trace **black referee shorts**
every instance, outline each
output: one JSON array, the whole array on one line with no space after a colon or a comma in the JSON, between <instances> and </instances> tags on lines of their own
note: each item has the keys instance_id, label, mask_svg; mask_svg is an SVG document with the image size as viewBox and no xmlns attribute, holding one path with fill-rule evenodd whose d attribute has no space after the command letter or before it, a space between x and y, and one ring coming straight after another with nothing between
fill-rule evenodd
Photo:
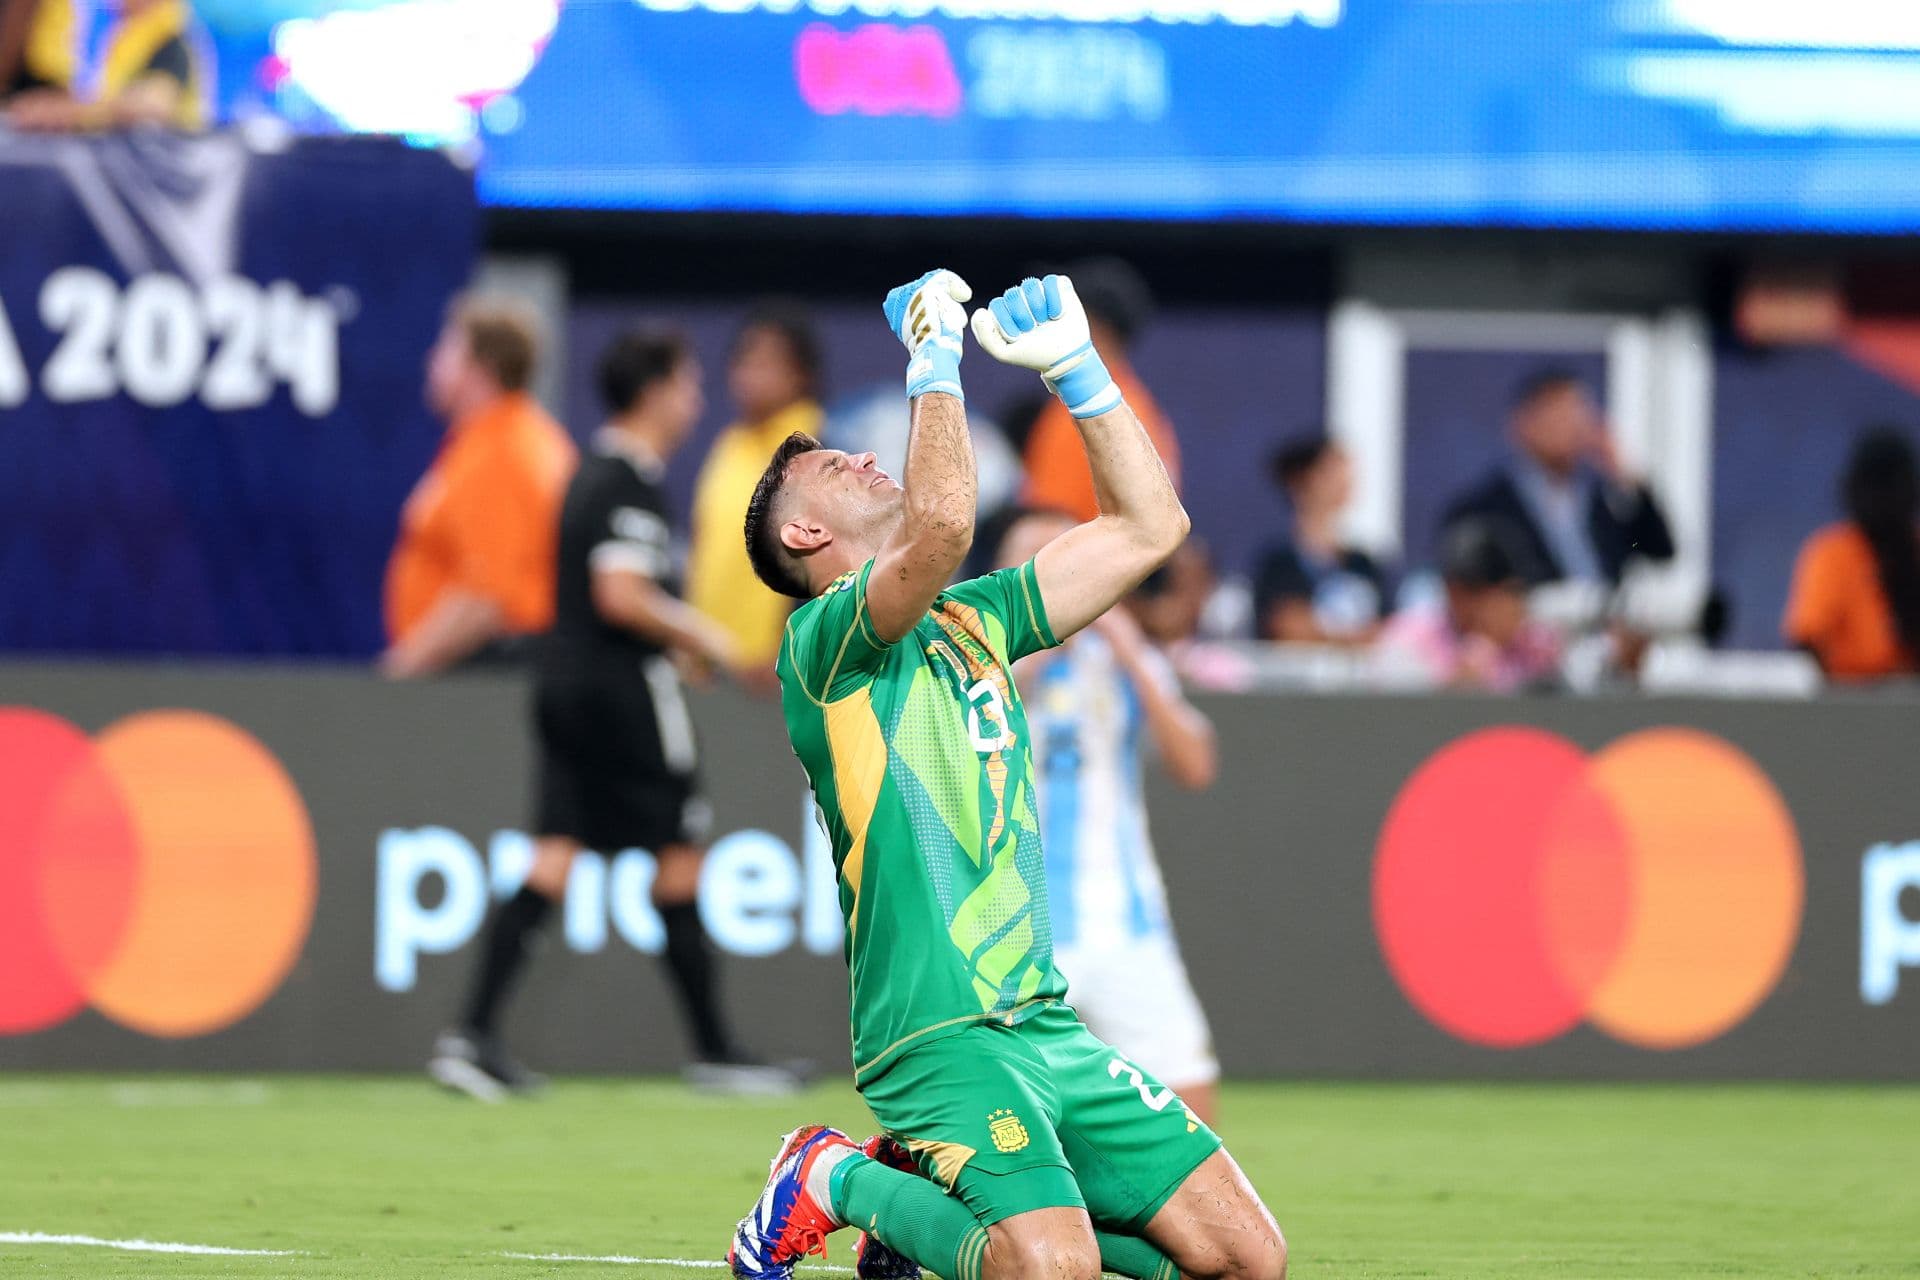
<instances>
[{"instance_id":1,"label":"black referee shorts","mask_svg":"<svg viewBox=\"0 0 1920 1280\"><path fill-rule=\"evenodd\" d=\"M632 847L657 852L668 845L705 843L712 814L699 789L697 740L678 675L667 658L602 660L564 673L543 674L535 689L535 718L539 747L536 835L570 837L607 856Z\"/></svg>"}]
</instances>

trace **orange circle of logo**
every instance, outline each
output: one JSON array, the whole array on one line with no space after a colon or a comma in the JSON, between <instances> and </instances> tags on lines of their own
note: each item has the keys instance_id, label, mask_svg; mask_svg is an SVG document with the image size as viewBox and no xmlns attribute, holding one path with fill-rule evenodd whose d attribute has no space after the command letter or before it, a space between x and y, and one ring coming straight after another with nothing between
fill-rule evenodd
<instances>
[{"instance_id":1,"label":"orange circle of logo","mask_svg":"<svg viewBox=\"0 0 1920 1280\"><path fill-rule=\"evenodd\" d=\"M250 1014L278 988L299 956L311 923L317 885L315 843L307 811L293 783L274 756L251 735L215 715L179 710L144 712L118 721L92 739L59 717L21 708L0 708L0 974L0 1035L38 1031L61 1023L88 1005L126 1027L159 1037L187 1037L219 1030Z\"/></svg>"},{"instance_id":2,"label":"orange circle of logo","mask_svg":"<svg viewBox=\"0 0 1920 1280\"><path fill-rule=\"evenodd\" d=\"M1736 747L1712 735L1685 728L1654 728L1625 736L1591 757L1557 735L1531 728L1503 727L1475 732L1444 747L1415 771L1397 795L1379 837L1372 880L1375 929L1387 966L1408 1000L1429 1020L1462 1040L1509 1049L1550 1040L1584 1021L1619 1040L1655 1050L1708 1042L1745 1020L1778 983L1797 941L1805 893L1801 848L1790 813L1766 774Z\"/></svg>"}]
</instances>

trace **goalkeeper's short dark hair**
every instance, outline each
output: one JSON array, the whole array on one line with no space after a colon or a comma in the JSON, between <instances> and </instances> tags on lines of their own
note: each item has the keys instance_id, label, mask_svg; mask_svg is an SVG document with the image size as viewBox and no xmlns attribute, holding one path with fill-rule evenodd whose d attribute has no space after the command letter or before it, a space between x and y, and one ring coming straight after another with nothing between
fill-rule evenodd
<instances>
[{"instance_id":1,"label":"goalkeeper's short dark hair","mask_svg":"<svg viewBox=\"0 0 1920 1280\"><path fill-rule=\"evenodd\" d=\"M744 532L749 560L759 580L774 591L802 600L811 598L810 586L799 558L783 544L779 535L780 523L775 513L792 461L799 456L822 448L820 441L805 432L795 432L787 437L777 448L757 484L747 509Z\"/></svg>"}]
</instances>

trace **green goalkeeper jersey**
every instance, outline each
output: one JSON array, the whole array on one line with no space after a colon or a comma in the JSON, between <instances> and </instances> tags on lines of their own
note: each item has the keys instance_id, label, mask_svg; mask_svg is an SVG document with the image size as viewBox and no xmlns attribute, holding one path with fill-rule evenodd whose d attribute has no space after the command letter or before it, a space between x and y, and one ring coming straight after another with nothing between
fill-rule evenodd
<instances>
[{"instance_id":1,"label":"green goalkeeper jersey","mask_svg":"<svg viewBox=\"0 0 1920 1280\"><path fill-rule=\"evenodd\" d=\"M890 645L877 634L865 609L870 561L798 609L789 622L778 664L788 736L809 777L832 848L846 930L856 1084L874 1078L902 1049L991 1018L1018 1023L1066 990L1054 963L1027 720L1009 671L1016 659L1055 645L1030 563L960 583L942 593L909 635Z\"/></svg>"}]
</instances>

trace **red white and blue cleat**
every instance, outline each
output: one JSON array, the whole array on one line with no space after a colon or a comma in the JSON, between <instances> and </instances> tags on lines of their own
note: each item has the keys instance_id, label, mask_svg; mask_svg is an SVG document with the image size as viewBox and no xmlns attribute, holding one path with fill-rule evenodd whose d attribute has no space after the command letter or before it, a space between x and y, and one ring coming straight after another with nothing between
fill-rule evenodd
<instances>
[{"instance_id":1,"label":"red white and blue cleat","mask_svg":"<svg viewBox=\"0 0 1920 1280\"><path fill-rule=\"evenodd\" d=\"M919 1280L922 1271L918 1264L900 1254L870 1234L862 1233L855 1246L857 1280ZM879 1134L868 1138L859 1148L867 1157L896 1170L919 1176L920 1172L912 1156L904 1146L887 1134Z\"/></svg>"},{"instance_id":2,"label":"red white and blue cleat","mask_svg":"<svg viewBox=\"0 0 1920 1280\"><path fill-rule=\"evenodd\" d=\"M843 1225L832 1216L830 1206L819 1203L806 1189L807 1175L816 1158L835 1147L855 1147L843 1132L821 1125L807 1125L788 1134L772 1163L769 1179L752 1212L738 1224L726 1258L733 1275L743 1280L791 1280L796 1262L810 1254L826 1255L826 1235Z\"/></svg>"}]
</instances>

